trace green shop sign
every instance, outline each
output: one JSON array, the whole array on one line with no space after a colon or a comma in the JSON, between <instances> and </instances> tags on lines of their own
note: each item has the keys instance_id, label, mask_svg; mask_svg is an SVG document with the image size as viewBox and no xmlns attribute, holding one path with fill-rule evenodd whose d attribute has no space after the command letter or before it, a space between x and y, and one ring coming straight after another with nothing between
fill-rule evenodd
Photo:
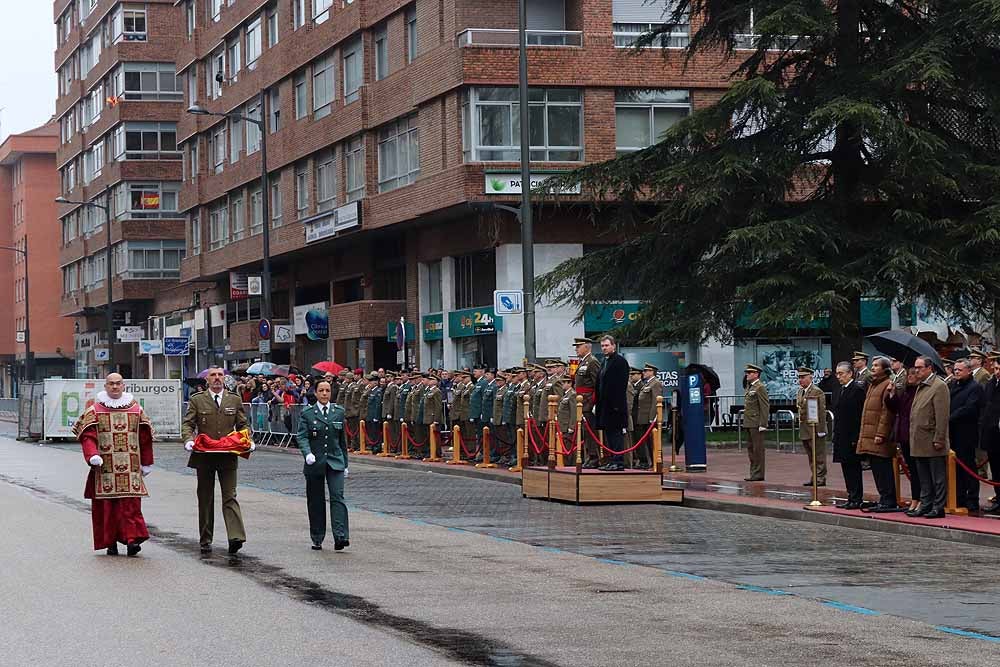
<instances>
[{"instance_id":1,"label":"green shop sign","mask_svg":"<svg viewBox=\"0 0 1000 667\"><path fill-rule=\"evenodd\" d=\"M586 306L584 313L584 326L585 332L593 332L602 333L630 323L636 320L644 304L636 303L606 303L602 304L594 304Z\"/></svg>"},{"instance_id":2,"label":"green shop sign","mask_svg":"<svg viewBox=\"0 0 1000 667\"><path fill-rule=\"evenodd\" d=\"M449 320L449 337L456 338L484 335L490 335L502 331L503 318L496 316L492 306L477 308L473 308L450 312L448 316Z\"/></svg>"},{"instance_id":3,"label":"green shop sign","mask_svg":"<svg viewBox=\"0 0 1000 667\"><path fill-rule=\"evenodd\" d=\"M442 340L444 326L442 313L427 315L422 317L422 340L426 342Z\"/></svg>"}]
</instances>

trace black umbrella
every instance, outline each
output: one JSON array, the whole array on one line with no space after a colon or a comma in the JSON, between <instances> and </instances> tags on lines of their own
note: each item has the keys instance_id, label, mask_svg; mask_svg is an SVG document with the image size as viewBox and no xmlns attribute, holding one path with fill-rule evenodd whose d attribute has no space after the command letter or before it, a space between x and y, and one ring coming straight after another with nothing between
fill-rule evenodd
<instances>
[{"instance_id":1,"label":"black umbrella","mask_svg":"<svg viewBox=\"0 0 1000 667\"><path fill-rule=\"evenodd\" d=\"M918 356L926 356L930 358L935 368L944 373L944 366L938 353L928 342L903 330L889 330L868 336L868 338L876 349L884 354L901 361L906 367L911 367Z\"/></svg>"},{"instance_id":2,"label":"black umbrella","mask_svg":"<svg viewBox=\"0 0 1000 667\"><path fill-rule=\"evenodd\" d=\"M720 378L713 368L702 364L693 363L687 365L687 370L692 371L697 371L705 382L712 386L714 392L718 392L721 386Z\"/></svg>"}]
</instances>

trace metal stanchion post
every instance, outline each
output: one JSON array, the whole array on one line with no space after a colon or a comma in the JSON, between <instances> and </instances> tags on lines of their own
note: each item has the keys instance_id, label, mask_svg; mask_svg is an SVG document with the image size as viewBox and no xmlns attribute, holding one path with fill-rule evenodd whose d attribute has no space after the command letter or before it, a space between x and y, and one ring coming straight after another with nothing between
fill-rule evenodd
<instances>
[{"instance_id":1,"label":"metal stanchion post","mask_svg":"<svg viewBox=\"0 0 1000 667\"><path fill-rule=\"evenodd\" d=\"M358 455L369 455L370 453L367 449L367 427L365 419L360 419L358 428L359 438L359 449L354 453Z\"/></svg>"},{"instance_id":2,"label":"metal stanchion post","mask_svg":"<svg viewBox=\"0 0 1000 667\"><path fill-rule=\"evenodd\" d=\"M491 429L486 425L483 429L482 434L483 462L475 465L475 467L484 469L491 468L497 468L496 464L491 463L490 452L492 438Z\"/></svg>"},{"instance_id":3,"label":"metal stanchion post","mask_svg":"<svg viewBox=\"0 0 1000 667\"><path fill-rule=\"evenodd\" d=\"M656 418L656 424L653 434L653 472L662 473L662 433L661 428L663 421L664 400L662 396L656 398L656 407L657 411Z\"/></svg>"},{"instance_id":4,"label":"metal stanchion post","mask_svg":"<svg viewBox=\"0 0 1000 667\"><path fill-rule=\"evenodd\" d=\"M408 441L409 437L408 429L408 425L405 421L401 423L400 435L401 443L401 453L394 458L399 459L411 459L412 457L409 453Z\"/></svg>"},{"instance_id":5,"label":"metal stanchion post","mask_svg":"<svg viewBox=\"0 0 1000 667\"><path fill-rule=\"evenodd\" d=\"M576 445L575 466L578 474L582 471L583 455L583 423L584 419L583 412L583 397L578 395L576 398L577 403L576 416Z\"/></svg>"},{"instance_id":6,"label":"metal stanchion post","mask_svg":"<svg viewBox=\"0 0 1000 667\"><path fill-rule=\"evenodd\" d=\"M681 468L676 465L677 437L677 409L675 406L671 406L672 429L671 434L671 464L669 468L669 472L680 472Z\"/></svg>"},{"instance_id":7,"label":"metal stanchion post","mask_svg":"<svg viewBox=\"0 0 1000 667\"><path fill-rule=\"evenodd\" d=\"M946 514L964 515L968 515L968 510L963 507L959 507L957 501L957 483L956 456L954 450L949 450L947 457L947 463L946 467L947 479L947 496L945 510Z\"/></svg>"},{"instance_id":8,"label":"metal stanchion post","mask_svg":"<svg viewBox=\"0 0 1000 667\"><path fill-rule=\"evenodd\" d=\"M438 426L437 421L431 424L428 437L430 450L429 451L429 457L424 461L431 462L441 462L442 458L440 457L438 435Z\"/></svg>"},{"instance_id":9,"label":"metal stanchion post","mask_svg":"<svg viewBox=\"0 0 1000 667\"><path fill-rule=\"evenodd\" d=\"M902 505L902 496L900 467L901 453L897 450L897 451L893 458L893 469L895 489L895 494L897 507Z\"/></svg>"},{"instance_id":10,"label":"metal stanchion post","mask_svg":"<svg viewBox=\"0 0 1000 667\"><path fill-rule=\"evenodd\" d=\"M390 437L390 427L388 421L383 421L382 426L383 444L382 451L375 456L380 457L389 457L390 455L389 449Z\"/></svg>"},{"instance_id":11,"label":"metal stanchion post","mask_svg":"<svg viewBox=\"0 0 1000 667\"><path fill-rule=\"evenodd\" d=\"M557 464L557 440L556 442L554 423L556 417L557 405L557 398L549 395L548 400L548 450L547 465L549 469L554 469Z\"/></svg>"},{"instance_id":12,"label":"metal stanchion post","mask_svg":"<svg viewBox=\"0 0 1000 667\"><path fill-rule=\"evenodd\" d=\"M818 469L816 441L816 423L810 423L811 430L812 464L812 482L813 496L809 506L820 506L823 504L819 501L818 494L818 484L817 469Z\"/></svg>"},{"instance_id":13,"label":"metal stanchion post","mask_svg":"<svg viewBox=\"0 0 1000 667\"><path fill-rule=\"evenodd\" d=\"M461 450L462 438L460 425L455 424L452 429L452 441L453 449L452 458L445 462L450 465L465 465L468 463L461 458L462 453Z\"/></svg>"},{"instance_id":14,"label":"metal stanchion post","mask_svg":"<svg viewBox=\"0 0 1000 667\"><path fill-rule=\"evenodd\" d=\"M522 472L524 465L524 441L525 436L524 429L518 428L516 432L515 446L516 456L516 462L515 466L509 468L509 472Z\"/></svg>"},{"instance_id":15,"label":"metal stanchion post","mask_svg":"<svg viewBox=\"0 0 1000 667\"><path fill-rule=\"evenodd\" d=\"M523 436L524 448L524 453L522 461L522 466L527 467L531 465L531 458L530 445L532 438L530 420L530 398L526 393L523 399L524 432Z\"/></svg>"}]
</instances>

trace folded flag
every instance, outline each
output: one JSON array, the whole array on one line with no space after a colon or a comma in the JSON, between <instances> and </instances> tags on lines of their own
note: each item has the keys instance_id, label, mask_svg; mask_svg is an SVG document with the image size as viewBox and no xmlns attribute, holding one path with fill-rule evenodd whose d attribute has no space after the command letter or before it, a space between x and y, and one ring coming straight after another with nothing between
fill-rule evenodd
<instances>
[{"instance_id":1,"label":"folded flag","mask_svg":"<svg viewBox=\"0 0 1000 667\"><path fill-rule=\"evenodd\" d=\"M220 439L213 439L204 434L199 434L194 441L194 451L202 453L224 453L237 455L246 459L250 458L252 442L249 428L238 431L234 431Z\"/></svg>"}]
</instances>

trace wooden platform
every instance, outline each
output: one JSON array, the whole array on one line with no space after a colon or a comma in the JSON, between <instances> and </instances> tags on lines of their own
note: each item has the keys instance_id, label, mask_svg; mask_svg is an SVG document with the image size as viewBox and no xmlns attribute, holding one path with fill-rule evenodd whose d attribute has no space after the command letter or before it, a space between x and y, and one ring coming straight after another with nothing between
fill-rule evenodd
<instances>
[{"instance_id":1,"label":"wooden platform","mask_svg":"<svg viewBox=\"0 0 1000 667\"><path fill-rule=\"evenodd\" d=\"M662 489L662 476L659 472L632 470L609 472L594 470L583 470L578 473L575 468L569 467L556 468L551 470L546 467L528 467L522 471L522 493L524 497L576 503L683 503L683 489Z\"/></svg>"}]
</instances>

